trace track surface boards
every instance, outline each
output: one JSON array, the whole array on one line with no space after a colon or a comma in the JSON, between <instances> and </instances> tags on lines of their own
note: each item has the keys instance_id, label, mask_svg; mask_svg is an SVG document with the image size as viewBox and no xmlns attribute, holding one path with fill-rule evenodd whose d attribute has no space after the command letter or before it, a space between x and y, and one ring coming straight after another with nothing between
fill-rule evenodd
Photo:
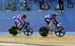
<instances>
[{"instance_id":1,"label":"track surface boards","mask_svg":"<svg viewBox=\"0 0 75 46\"><path fill-rule=\"evenodd\" d=\"M66 35L63 37L51 36L44 37L33 35L35 36L10 36L4 35L0 35L0 43L10 43L23 44L30 44L37 45L35 44L39 45L37 44L42 45L75 45L75 35Z\"/></svg>"}]
</instances>

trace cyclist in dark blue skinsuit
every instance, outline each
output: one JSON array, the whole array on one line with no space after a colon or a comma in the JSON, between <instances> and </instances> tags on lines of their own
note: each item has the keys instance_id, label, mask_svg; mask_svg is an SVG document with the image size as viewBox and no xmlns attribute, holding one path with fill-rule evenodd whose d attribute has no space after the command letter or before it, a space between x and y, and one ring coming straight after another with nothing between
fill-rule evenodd
<instances>
[{"instance_id":1,"label":"cyclist in dark blue skinsuit","mask_svg":"<svg viewBox=\"0 0 75 46\"><path fill-rule=\"evenodd\" d=\"M50 28L54 23L55 26L59 26L59 24L57 20L56 21L57 13L54 13L54 14L50 16L51 15L46 15L45 17L45 21L47 24L48 28Z\"/></svg>"}]
</instances>

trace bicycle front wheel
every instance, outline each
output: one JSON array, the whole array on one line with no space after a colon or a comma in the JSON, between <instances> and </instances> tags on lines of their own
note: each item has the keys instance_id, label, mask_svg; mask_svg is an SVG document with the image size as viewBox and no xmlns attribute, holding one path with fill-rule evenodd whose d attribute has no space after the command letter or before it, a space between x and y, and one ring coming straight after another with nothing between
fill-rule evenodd
<instances>
[{"instance_id":1,"label":"bicycle front wheel","mask_svg":"<svg viewBox=\"0 0 75 46\"><path fill-rule=\"evenodd\" d=\"M33 28L32 30L31 26L27 26L23 32L26 36L31 36L33 33Z\"/></svg>"},{"instance_id":2,"label":"bicycle front wheel","mask_svg":"<svg viewBox=\"0 0 75 46\"><path fill-rule=\"evenodd\" d=\"M60 28L56 28L55 33L55 35L59 37L63 37L66 33L66 31L64 27L58 27Z\"/></svg>"}]
</instances>

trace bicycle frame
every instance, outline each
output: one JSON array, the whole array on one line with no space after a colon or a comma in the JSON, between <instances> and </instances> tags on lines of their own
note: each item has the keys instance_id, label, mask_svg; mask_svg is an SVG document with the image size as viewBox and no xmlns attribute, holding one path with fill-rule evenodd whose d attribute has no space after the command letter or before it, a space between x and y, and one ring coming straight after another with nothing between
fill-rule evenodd
<instances>
[{"instance_id":1,"label":"bicycle frame","mask_svg":"<svg viewBox=\"0 0 75 46\"><path fill-rule=\"evenodd\" d=\"M25 29L26 29L28 25L24 25L26 24L22 25L22 28L21 26L20 31L24 28Z\"/></svg>"}]
</instances>

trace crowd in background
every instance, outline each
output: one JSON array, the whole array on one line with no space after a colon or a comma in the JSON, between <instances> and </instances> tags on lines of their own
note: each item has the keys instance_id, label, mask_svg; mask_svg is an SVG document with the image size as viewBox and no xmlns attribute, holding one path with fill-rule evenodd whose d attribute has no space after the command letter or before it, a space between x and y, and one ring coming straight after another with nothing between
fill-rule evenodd
<instances>
[{"instance_id":1,"label":"crowd in background","mask_svg":"<svg viewBox=\"0 0 75 46\"><path fill-rule=\"evenodd\" d=\"M64 9L64 2L67 2L67 6L73 8L74 8L75 2L75 0L5 0L5 2L4 4L0 2L0 9L1 11L4 7L4 10L8 10L17 11L17 10L28 11L32 10L32 8L35 4L39 4L35 7L36 9L38 6L38 10L51 10L49 9L53 8L52 6L52 2L57 2L55 3L56 7L56 8L53 9L58 10L59 10L63 11ZM58 7L59 8L57 8L57 7ZM35 8L33 8L33 9L34 9ZM3 0L3 1L4 1L4 0Z\"/></svg>"}]
</instances>

